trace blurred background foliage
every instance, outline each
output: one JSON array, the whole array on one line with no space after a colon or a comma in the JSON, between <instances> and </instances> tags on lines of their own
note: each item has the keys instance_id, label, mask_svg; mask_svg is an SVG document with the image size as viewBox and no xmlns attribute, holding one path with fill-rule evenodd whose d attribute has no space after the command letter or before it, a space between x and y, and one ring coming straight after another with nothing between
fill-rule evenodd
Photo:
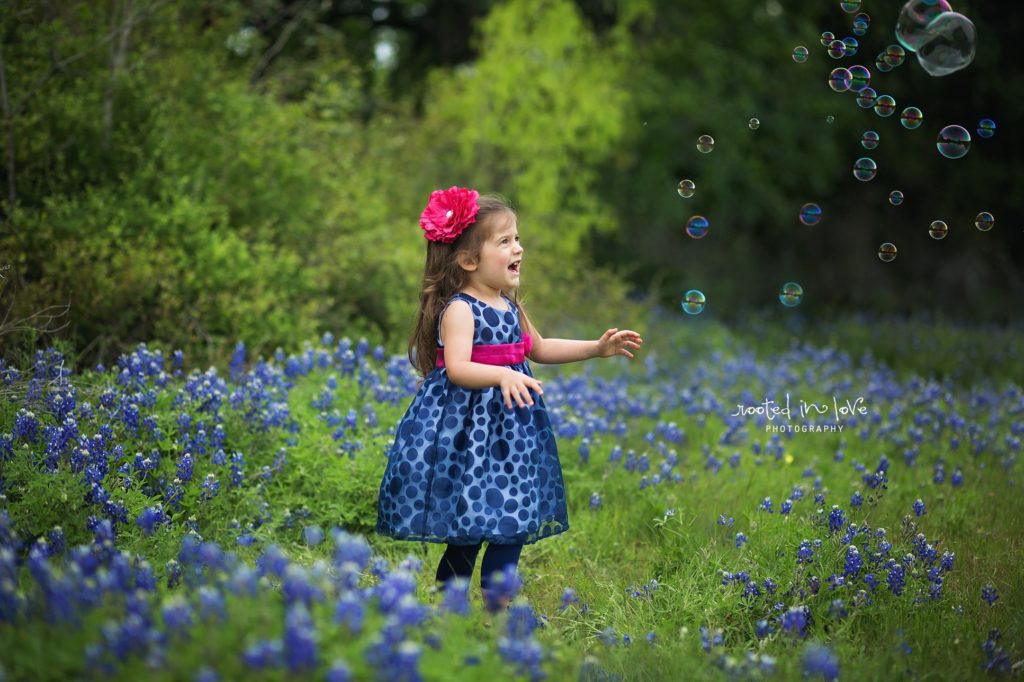
<instances>
[{"instance_id":1,"label":"blurred background foliage","mask_svg":"<svg viewBox=\"0 0 1024 682\"><path fill-rule=\"evenodd\" d=\"M700 287L708 296L707 316L739 320L757 309L821 319L849 311L928 314L983 323L1006 323L1023 313L1021 132L1024 86L1012 47L1024 13L989 3L955 3L979 28L978 54L972 67L944 78L930 78L910 57L904 67L876 76L875 87L925 111L925 125L913 132L856 107L850 95L832 93L824 82L834 63L817 42L822 29L848 36L852 18L835 3L645 0L301 0L295 1L125 0L54 2L10 0L0 10L0 96L3 106L0 253L1 346L25 348L60 337L83 363L107 362L142 340L182 349L200 364L224 363L238 340L261 355L325 331L382 342L393 352L403 352L414 317L425 245L416 219L431 190L457 184L504 194L517 208L526 255L522 297L545 336L598 335L608 326L638 326L650 310L676 311L683 291ZM933 143L940 126L957 121L970 130L984 116L997 120L998 132L957 162L939 158ZM873 21L853 62L868 64L890 42L899 4L864 5ZM859 184L850 173L865 128L881 132L878 178ZM802 283L807 295L799 310L780 311L776 291L788 279ZM695 212L709 217L712 230L700 242L684 237L684 221ZM825 219L813 229L797 223L799 207L810 200L822 205ZM937 217L950 223L950 236L940 243L929 239L926 226ZM881 241L895 241L901 255L888 265L874 255ZM997 215L990 233L975 231L972 217L982 209ZM695 179L698 194L684 201L674 190L682 177ZM693 143L702 132L716 137L715 151L701 156ZM798 43L811 49L807 63L797 65L788 56ZM894 187L906 192L906 204L892 208L885 198Z\"/></svg>"}]
</instances>

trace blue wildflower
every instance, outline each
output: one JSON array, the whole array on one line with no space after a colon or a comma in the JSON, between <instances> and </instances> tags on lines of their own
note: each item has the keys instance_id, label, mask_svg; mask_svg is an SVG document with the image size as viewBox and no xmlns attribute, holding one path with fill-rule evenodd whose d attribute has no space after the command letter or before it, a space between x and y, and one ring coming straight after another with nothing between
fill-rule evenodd
<instances>
[{"instance_id":1,"label":"blue wildflower","mask_svg":"<svg viewBox=\"0 0 1024 682\"><path fill-rule=\"evenodd\" d=\"M737 532L735 538L735 544L736 548L740 548L744 544L748 543L748 540L744 533L740 532Z\"/></svg>"},{"instance_id":2,"label":"blue wildflower","mask_svg":"<svg viewBox=\"0 0 1024 682\"><path fill-rule=\"evenodd\" d=\"M925 504L919 497L913 504L913 509L917 517L919 517L926 513L925 510Z\"/></svg>"},{"instance_id":3,"label":"blue wildflower","mask_svg":"<svg viewBox=\"0 0 1024 682\"><path fill-rule=\"evenodd\" d=\"M838 656L828 647L817 643L809 643L802 655L801 660L804 676L819 676L827 680L838 680L839 674Z\"/></svg>"},{"instance_id":4,"label":"blue wildflower","mask_svg":"<svg viewBox=\"0 0 1024 682\"><path fill-rule=\"evenodd\" d=\"M998 598L997 589L991 585L987 585L982 588L981 593L982 599L991 607Z\"/></svg>"}]
</instances>

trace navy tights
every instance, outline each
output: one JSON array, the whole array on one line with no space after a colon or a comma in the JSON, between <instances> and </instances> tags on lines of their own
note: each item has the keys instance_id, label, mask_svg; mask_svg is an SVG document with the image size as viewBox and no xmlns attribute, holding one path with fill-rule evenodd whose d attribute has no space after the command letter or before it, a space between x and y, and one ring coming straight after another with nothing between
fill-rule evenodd
<instances>
[{"instance_id":1,"label":"navy tights","mask_svg":"<svg viewBox=\"0 0 1024 682\"><path fill-rule=\"evenodd\" d=\"M441 559L437 570L436 579L443 587L452 576L464 577L469 581L472 576L478 553L482 546L483 542L473 545L456 545L448 544L445 552ZM489 589L491 574L495 571L502 571L508 564L517 565L523 546L522 544L510 545L489 544L484 554L481 570L481 589Z\"/></svg>"}]
</instances>

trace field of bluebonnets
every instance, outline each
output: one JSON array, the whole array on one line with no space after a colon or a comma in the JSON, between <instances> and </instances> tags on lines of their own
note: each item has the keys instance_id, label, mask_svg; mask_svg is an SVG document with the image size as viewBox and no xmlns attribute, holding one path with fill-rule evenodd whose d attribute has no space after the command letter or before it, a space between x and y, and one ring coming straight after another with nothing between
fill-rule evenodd
<instances>
[{"instance_id":1,"label":"field of bluebonnets","mask_svg":"<svg viewBox=\"0 0 1024 682\"><path fill-rule=\"evenodd\" d=\"M0 662L3 679L236 679L533 680L792 679L806 673L826 679L973 679L1020 673L1024 644L1020 474L1019 454L1024 433L1024 334L1015 328L959 328L939 322L847 319L813 327L761 317L730 329L711 319L683 320L667 315L646 325L642 356L537 369L555 425L570 505L570 531L525 548L519 571L499 583L515 598L510 611L491 614L481 601L478 579L439 594L432 583L442 545L403 543L374 535L376 494L394 426L414 391L416 378L405 356L331 333L263 358L251 357L241 342L229 367L195 367L178 351L142 344L113 365L71 372L69 349L4 360L0 431ZM736 414L771 400L782 406L789 393L792 414ZM764 431L785 423L800 431Z\"/></svg>"}]
</instances>

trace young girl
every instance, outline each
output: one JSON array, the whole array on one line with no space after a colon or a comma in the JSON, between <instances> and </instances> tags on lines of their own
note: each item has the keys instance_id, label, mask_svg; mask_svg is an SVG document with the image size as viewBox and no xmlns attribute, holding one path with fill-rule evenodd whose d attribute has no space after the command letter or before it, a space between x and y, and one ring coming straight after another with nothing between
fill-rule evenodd
<instances>
[{"instance_id":1,"label":"young girl","mask_svg":"<svg viewBox=\"0 0 1024 682\"><path fill-rule=\"evenodd\" d=\"M416 329L409 343L409 358L424 378L398 427L379 492L377 532L400 539L448 544L435 576L442 589L453 576L471 578L483 540L488 542L481 569L481 584L487 604L497 609L509 604L488 593L493 573L517 566L522 546L568 530L564 484L554 435L543 399L542 382L535 379L526 360L550 364L621 355L631 358L643 340L635 331L609 329L597 340L544 339L531 324L517 296L523 252L514 211L501 199L461 187L434 191L419 221L427 239L425 269Z\"/></svg>"}]
</instances>

